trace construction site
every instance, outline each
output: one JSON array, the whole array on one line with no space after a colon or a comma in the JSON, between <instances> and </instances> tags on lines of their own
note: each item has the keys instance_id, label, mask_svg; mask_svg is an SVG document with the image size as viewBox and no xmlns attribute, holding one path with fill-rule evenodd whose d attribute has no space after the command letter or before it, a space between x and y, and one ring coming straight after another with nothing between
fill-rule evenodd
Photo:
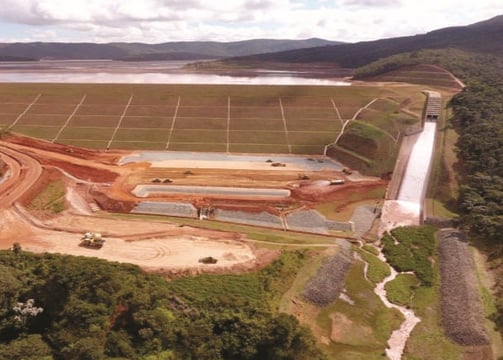
<instances>
[{"instance_id":1,"label":"construction site","mask_svg":"<svg viewBox=\"0 0 503 360\"><path fill-rule=\"evenodd\" d=\"M126 89L122 86L6 85L0 91L1 119L7 132L0 144L0 152L6 173L0 186L3 213L1 239L4 249L19 241L26 250L55 252L102 257L164 271L186 269L207 270L233 267L252 268L270 260L276 251L255 246L257 241L233 226L238 225L283 233L306 234L306 244L333 244L337 237L357 241L363 238L376 239L383 200L395 198L405 171L395 167L395 158L408 158L411 146L404 146L423 126L421 119L439 115L439 108L423 118L425 97L417 86L392 85L385 87L324 88L308 87L266 87L261 97L253 87L233 87L234 97L222 96L230 89L222 88L170 86L161 92L157 86ZM166 132L168 145L158 142L160 150L119 150L121 133L137 134L142 142L152 134ZM213 137L224 133L223 151L211 146L204 152L196 150L205 144L219 144ZM247 140L242 136L250 126L258 127L257 134ZM206 256L217 260L209 266L198 261ZM102 132L111 133L108 142L99 140ZM54 184L61 184L59 194L50 193ZM170 120L160 114L170 111L174 114ZM366 169L366 177L351 166ZM34 206L45 196L47 205ZM177 151L159 151L164 147L171 150L170 143ZM231 152L234 148L249 152ZM141 90L141 95L127 95ZM257 251L271 254L258 256ZM38 138L23 136L18 131ZM128 99L126 106L118 104ZM76 146L86 144L96 148Z\"/></svg>"}]
</instances>

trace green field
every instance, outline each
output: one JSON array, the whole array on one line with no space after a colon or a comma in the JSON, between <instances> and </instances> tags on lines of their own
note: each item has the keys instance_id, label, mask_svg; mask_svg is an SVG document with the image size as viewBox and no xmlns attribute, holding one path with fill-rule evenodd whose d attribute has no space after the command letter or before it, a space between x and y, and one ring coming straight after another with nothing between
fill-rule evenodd
<instances>
[{"instance_id":1,"label":"green field","mask_svg":"<svg viewBox=\"0 0 503 360\"><path fill-rule=\"evenodd\" d=\"M0 84L0 127L18 133L60 143L97 148L208 151L267 153L284 153L317 154L323 153L324 146L334 141L346 120L352 119L360 109L375 99L380 99L359 115L358 120L378 130L386 137L393 138L405 127L419 120L401 111L404 104L415 103L421 89L413 86L388 87L358 86L333 87L328 86L262 86L212 85L130 85L92 84Z\"/></svg>"}]
</instances>

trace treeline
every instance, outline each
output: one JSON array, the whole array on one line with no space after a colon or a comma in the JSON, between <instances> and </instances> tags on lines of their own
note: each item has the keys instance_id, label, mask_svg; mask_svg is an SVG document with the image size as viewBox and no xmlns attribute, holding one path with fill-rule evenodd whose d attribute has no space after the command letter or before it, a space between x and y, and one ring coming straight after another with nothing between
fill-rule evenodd
<instances>
[{"instance_id":1,"label":"treeline","mask_svg":"<svg viewBox=\"0 0 503 360\"><path fill-rule=\"evenodd\" d=\"M278 260L260 271L242 275L204 275L186 279L176 279L169 282L159 276L145 274L136 266L108 262L97 259L48 254L38 255L25 252L18 248L0 253L0 359L47 359L255 359L325 359L316 346L314 338L308 329L301 327L295 317L277 312L271 304L279 287L296 272L304 256L301 252L286 253Z\"/></svg>"},{"instance_id":2,"label":"treeline","mask_svg":"<svg viewBox=\"0 0 503 360\"><path fill-rule=\"evenodd\" d=\"M494 56L468 53L457 50L448 49L444 50L427 50L393 56L373 63L359 69L356 73L357 78L378 75L405 65L430 64L437 64L449 70L468 85L465 89L453 97L450 103L453 114L452 125L459 135L457 146L461 183L458 202L460 214L460 224L471 232L471 236L482 240L489 245L489 255L498 274L502 271L503 235L503 58ZM503 329L503 277L497 276L498 281L497 302L498 312L495 316L495 320L500 329Z\"/></svg>"}]
</instances>

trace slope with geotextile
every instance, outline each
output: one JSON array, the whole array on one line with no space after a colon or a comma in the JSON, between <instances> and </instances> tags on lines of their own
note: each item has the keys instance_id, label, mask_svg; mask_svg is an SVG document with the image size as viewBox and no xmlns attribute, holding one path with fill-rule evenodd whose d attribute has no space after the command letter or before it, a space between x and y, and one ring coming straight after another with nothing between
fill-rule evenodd
<instances>
[{"instance_id":1,"label":"slope with geotextile","mask_svg":"<svg viewBox=\"0 0 503 360\"><path fill-rule=\"evenodd\" d=\"M376 126L359 121L352 121L347 127L345 132L339 140L336 147L332 147L336 152L338 159L340 155L342 161L348 161L349 165L356 165L355 167L369 174L380 175L392 171L398 151L399 141L387 133Z\"/></svg>"},{"instance_id":2,"label":"slope with geotextile","mask_svg":"<svg viewBox=\"0 0 503 360\"><path fill-rule=\"evenodd\" d=\"M459 231L452 229L447 229L439 232L439 248L441 276L442 280L441 287L441 296L442 322L448 336L459 344L464 345L489 345L489 338L484 326L484 316L473 260L465 236Z\"/></svg>"},{"instance_id":3,"label":"slope with geotextile","mask_svg":"<svg viewBox=\"0 0 503 360\"><path fill-rule=\"evenodd\" d=\"M345 247L341 247L339 251L334 255L329 257L324 260L315 276L311 278L304 289L302 295L305 300L317 306L322 307L326 306L335 301L339 296L343 288L345 282L345 278L352 262L352 252L350 248Z\"/></svg>"},{"instance_id":4,"label":"slope with geotextile","mask_svg":"<svg viewBox=\"0 0 503 360\"><path fill-rule=\"evenodd\" d=\"M413 86L285 86L199 85L41 84L0 84L0 126L15 132L59 143L99 148L206 151L228 152L322 154L326 145L333 142L341 131L343 122L351 119L364 107L375 99L384 99L378 101L365 112L361 113L361 121L371 124L395 136L401 123L413 121L414 116L401 111L408 102L420 92L421 88Z\"/></svg>"}]
</instances>

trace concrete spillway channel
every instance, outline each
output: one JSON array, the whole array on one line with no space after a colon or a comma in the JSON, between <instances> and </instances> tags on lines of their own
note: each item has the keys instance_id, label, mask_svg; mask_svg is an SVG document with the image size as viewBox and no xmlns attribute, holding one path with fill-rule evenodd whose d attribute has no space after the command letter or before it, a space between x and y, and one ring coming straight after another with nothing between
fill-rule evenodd
<instances>
[{"instance_id":1,"label":"concrete spillway channel","mask_svg":"<svg viewBox=\"0 0 503 360\"><path fill-rule=\"evenodd\" d=\"M431 91L427 93L428 98L426 103L423 129L412 148L405 170L396 199L386 200L382 209L381 224L379 231L380 235L399 226L421 225L423 218L423 210L433 158L437 125L436 121L440 118L441 104L441 98L439 93ZM385 289L385 285L396 277L396 272L390 265L391 275L376 286L375 292L381 299L386 306L395 308L403 314L405 319L400 328L393 332L388 342L389 347L386 351L386 355L392 360L400 360L407 341L414 327L420 320L412 310L393 304L388 301ZM384 255L380 251L379 258L386 262Z\"/></svg>"},{"instance_id":2,"label":"concrete spillway channel","mask_svg":"<svg viewBox=\"0 0 503 360\"><path fill-rule=\"evenodd\" d=\"M397 198L393 200L388 200L384 202L381 226L381 233L392 229L399 226L418 225L422 222L424 201L428 185L428 181L432 162L437 124L434 122L426 122L423 130L416 142L411 152Z\"/></svg>"}]
</instances>

